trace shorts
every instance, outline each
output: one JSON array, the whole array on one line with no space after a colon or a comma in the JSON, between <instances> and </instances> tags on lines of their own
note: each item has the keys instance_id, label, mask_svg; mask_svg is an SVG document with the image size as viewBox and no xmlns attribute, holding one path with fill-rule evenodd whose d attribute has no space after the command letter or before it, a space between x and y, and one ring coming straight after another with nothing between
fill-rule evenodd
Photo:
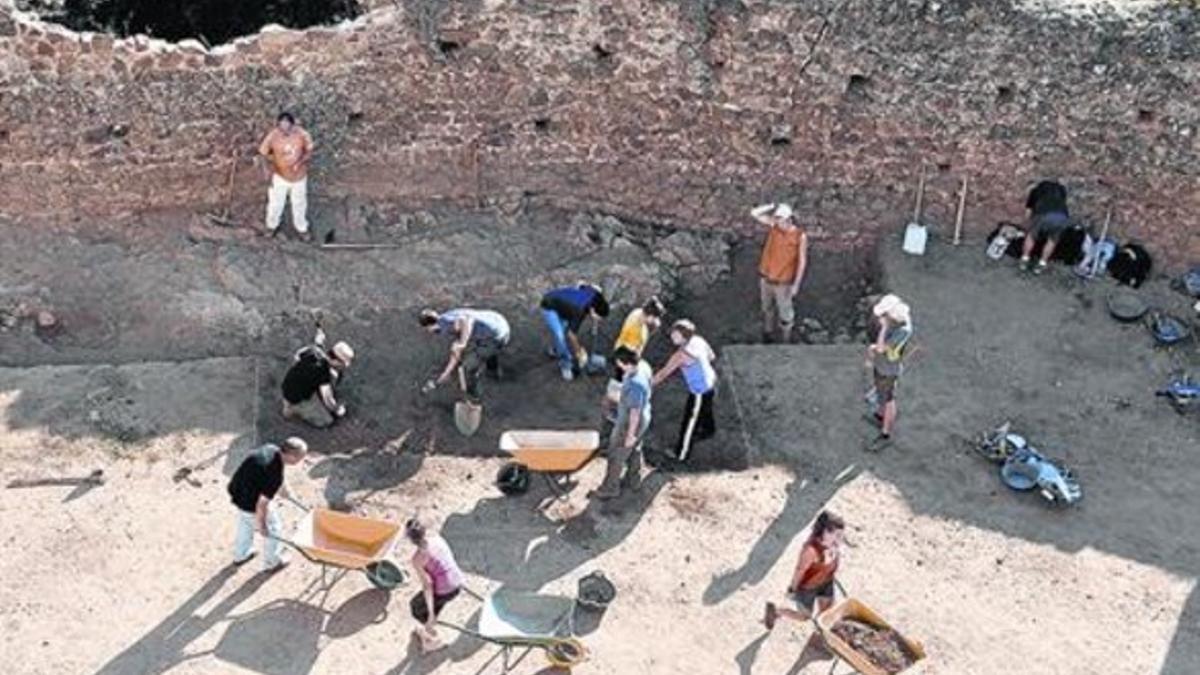
<instances>
[{"instance_id":1,"label":"shorts","mask_svg":"<svg viewBox=\"0 0 1200 675\"><path fill-rule=\"evenodd\" d=\"M895 387L899 376L890 376L881 374L876 370L874 373L874 386L878 399L878 405L882 405L895 400Z\"/></svg>"},{"instance_id":2,"label":"shorts","mask_svg":"<svg viewBox=\"0 0 1200 675\"><path fill-rule=\"evenodd\" d=\"M414 619L420 623L425 624L429 619L428 608L426 603L424 589L412 597L410 601L410 610ZM433 616L436 618L447 604L458 596L460 589L456 589L444 595L434 595L434 601Z\"/></svg>"},{"instance_id":3,"label":"shorts","mask_svg":"<svg viewBox=\"0 0 1200 675\"><path fill-rule=\"evenodd\" d=\"M1030 233L1035 239L1045 238L1056 241L1062 233L1070 226L1070 220L1068 216L1060 212L1054 212L1032 216Z\"/></svg>"},{"instance_id":4,"label":"shorts","mask_svg":"<svg viewBox=\"0 0 1200 675\"><path fill-rule=\"evenodd\" d=\"M335 419L332 413L325 405L319 393L315 393L310 397L301 403L293 404L284 399L284 410L286 416L294 417L315 428L326 428L332 425Z\"/></svg>"},{"instance_id":5,"label":"shorts","mask_svg":"<svg viewBox=\"0 0 1200 675\"><path fill-rule=\"evenodd\" d=\"M811 589L804 589L791 593L791 597L795 603L798 609L810 614L817 599L822 599L832 602L834 598L834 585L832 579L821 586Z\"/></svg>"},{"instance_id":6,"label":"shorts","mask_svg":"<svg viewBox=\"0 0 1200 675\"><path fill-rule=\"evenodd\" d=\"M793 326L795 318L795 310L793 302L792 283L772 283L760 277L760 299L762 312L766 321L774 321L776 317L782 328L789 329Z\"/></svg>"}]
</instances>

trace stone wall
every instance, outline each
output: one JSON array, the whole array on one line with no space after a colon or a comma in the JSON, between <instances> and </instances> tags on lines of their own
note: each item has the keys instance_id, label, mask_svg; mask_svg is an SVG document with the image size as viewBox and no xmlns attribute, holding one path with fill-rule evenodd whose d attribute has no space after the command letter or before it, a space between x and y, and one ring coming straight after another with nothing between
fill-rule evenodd
<instances>
[{"instance_id":1,"label":"stone wall","mask_svg":"<svg viewBox=\"0 0 1200 675\"><path fill-rule=\"evenodd\" d=\"M743 227L746 207L765 199L791 199L831 244L855 243L907 221L920 164L931 167L928 218L949 227L960 176L971 176L967 233L982 236L998 219L1020 219L1028 180L1057 175L1073 188L1076 213L1097 220L1111 202L1119 235L1144 239L1170 262L1200 257L1197 135L1200 131L1200 16L1195 9L1142 1L1131 15L1093 3L1087 12L1015 0L618 0L599 2L558 0L375 0L372 12L350 24L299 32L273 28L221 47L77 34L0 9L0 214L30 220L115 218L149 209L201 209L221 202L231 156L239 156L234 200L245 215L257 217L263 184L249 163L256 142L280 108L294 109L319 143L312 189L325 201L358 198L416 207L441 202L512 205L521 199L540 199L686 226Z\"/></svg>"}]
</instances>

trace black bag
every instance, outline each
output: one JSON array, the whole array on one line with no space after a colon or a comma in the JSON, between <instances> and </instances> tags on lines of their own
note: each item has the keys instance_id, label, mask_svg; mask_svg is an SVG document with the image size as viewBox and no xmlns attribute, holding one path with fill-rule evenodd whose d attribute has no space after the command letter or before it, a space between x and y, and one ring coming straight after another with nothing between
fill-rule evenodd
<instances>
[{"instance_id":1,"label":"black bag","mask_svg":"<svg viewBox=\"0 0 1200 675\"><path fill-rule=\"evenodd\" d=\"M1147 250L1139 244L1130 242L1119 247L1107 268L1110 275L1123 284L1136 288L1140 286L1148 277L1152 268L1152 260Z\"/></svg>"}]
</instances>

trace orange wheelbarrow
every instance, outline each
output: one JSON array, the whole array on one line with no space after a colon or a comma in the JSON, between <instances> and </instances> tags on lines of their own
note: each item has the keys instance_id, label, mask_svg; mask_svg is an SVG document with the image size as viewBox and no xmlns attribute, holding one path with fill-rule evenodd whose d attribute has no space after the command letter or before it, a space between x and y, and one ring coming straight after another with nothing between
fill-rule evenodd
<instances>
[{"instance_id":1,"label":"orange wheelbarrow","mask_svg":"<svg viewBox=\"0 0 1200 675\"><path fill-rule=\"evenodd\" d=\"M527 491L531 473L538 473L543 477L557 497L561 498L565 496L561 483L566 477L582 468L597 455L600 444L600 433L594 430L512 430L502 433L500 440L500 450L512 456L513 460L502 467L497 477L497 485L505 494L514 495Z\"/></svg>"},{"instance_id":2,"label":"orange wheelbarrow","mask_svg":"<svg viewBox=\"0 0 1200 675\"><path fill-rule=\"evenodd\" d=\"M308 510L298 524L292 539L274 538L300 553L307 561L321 565L322 571L322 587L327 589L347 571L362 571L373 586L390 591L406 582L406 576L402 569L389 559L400 532L400 526L382 520L343 513L322 508ZM328 583L326 575L330 568L343 571Z\"/></svg>"},{"instance_id":3,"label":"orange wheelbarrow","mask_svg":"<svg viewBox=\"0 0 1200 675\"><path fill-rule=\"evenodd\" d=\"M853 598L846 597L825 611L817 615L814 621L817 631L831 653L851 666L862 675L892 675L900 671L886 669L837 635L832 628L844 619L852 619L877 628L894 630L881 616L863 603ZM912 657L912 663L922 660L926 655L923 645L918 641L907 638L897 632L898 637Z\"/></svg>"}]
</instances>

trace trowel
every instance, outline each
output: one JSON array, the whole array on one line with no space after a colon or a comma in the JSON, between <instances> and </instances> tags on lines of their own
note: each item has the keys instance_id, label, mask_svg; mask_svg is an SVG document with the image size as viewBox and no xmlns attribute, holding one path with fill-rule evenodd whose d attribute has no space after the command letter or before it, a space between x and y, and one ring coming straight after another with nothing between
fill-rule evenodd
<instances>
[{"instance_id":1,"label":"trowel","mask_svg":"<svg viewBox=\"0 0 1200 675\"><path fill-rule=\"evenodd\" d=\"M464 398L455 403L453 415L456 429L464 436L470 437L475 434L481 425L483 414L483 407L481 403L473 403L467 397L467 390L465 373L460 366L458 373L460 385Z\"/></svg>"}]
</instances>

